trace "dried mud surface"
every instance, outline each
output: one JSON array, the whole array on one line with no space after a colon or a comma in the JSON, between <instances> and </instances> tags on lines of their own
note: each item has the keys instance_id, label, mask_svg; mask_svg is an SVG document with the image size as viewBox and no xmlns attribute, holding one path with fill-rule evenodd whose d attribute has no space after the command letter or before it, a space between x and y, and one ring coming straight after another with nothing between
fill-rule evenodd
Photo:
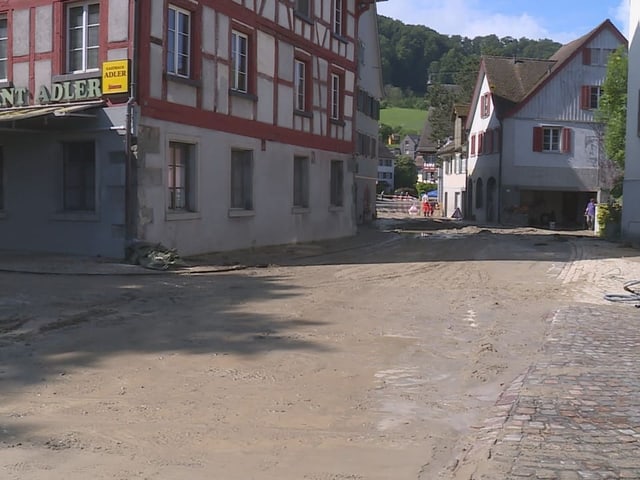
<instances>
[{"instance_id":1,"label":"dried mud surface","mask_svg":"<svg viewBox=\"0 0 640 480\"><path fill-rule=\"evenodd\" d=\"M241 264L248 268L213 273L136 276L58 276L0 272L0 478L10 480L161 479L396 480L470 477L476 457L466 455L502 392L540 356L550 317L556 309L577 302L601 303L604 292L620 291L622 282L639 276L637 250L570 232L477 227L433 220L418 221L382 220L353 239L200 257L198 262Z\"/></svg>"}]
</instances>

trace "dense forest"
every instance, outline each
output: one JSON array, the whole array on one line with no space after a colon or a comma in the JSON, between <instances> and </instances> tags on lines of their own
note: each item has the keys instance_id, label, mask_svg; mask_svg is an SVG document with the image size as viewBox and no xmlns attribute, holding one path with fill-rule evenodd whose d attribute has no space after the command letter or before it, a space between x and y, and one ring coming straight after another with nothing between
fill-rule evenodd
<instances>
[{"instance_id":1,"label":"dense forest","mask_svg":"<svg viewBox=\"0 0 640 480\"><path fill-rule=\"evenodd\" d=\"M549 39L531 40L526 38L498 37L494 35L482 36L471 39L457 35L449 36L441 34L425 26L411 25L380 15L378 19L383 81L385 86L385 98L381 107L389 106L427 109L433 106L431 117L434 128L434 140L449 137L451 126L448 119L454 102L468 102L473 92L481 55L489 55L525 58L549 58L562 45Z\"/></svg>"}]
</instances>

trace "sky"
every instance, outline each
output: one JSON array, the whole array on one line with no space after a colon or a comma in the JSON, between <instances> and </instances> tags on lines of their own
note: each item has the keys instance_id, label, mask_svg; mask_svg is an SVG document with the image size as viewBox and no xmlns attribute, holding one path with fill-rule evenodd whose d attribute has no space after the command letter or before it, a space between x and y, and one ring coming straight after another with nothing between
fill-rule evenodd
<instances>
[{"instance_id":1,"label":"sky","mask_svg":"<svg viewBox=\"0 0 640 480\"><path fill-rule=\"evenodd\" d=\"M629 2L639 0L382 0L378 0L377 9L379 14L413 25L424 25L444 35L458 35L471 38L493 34L502 37L526 38L535 40L548 39L564 44L576 39L589 32L605 20L610 19L623 35L628 38L628 21Z\"/></svg>"}]
</instances>

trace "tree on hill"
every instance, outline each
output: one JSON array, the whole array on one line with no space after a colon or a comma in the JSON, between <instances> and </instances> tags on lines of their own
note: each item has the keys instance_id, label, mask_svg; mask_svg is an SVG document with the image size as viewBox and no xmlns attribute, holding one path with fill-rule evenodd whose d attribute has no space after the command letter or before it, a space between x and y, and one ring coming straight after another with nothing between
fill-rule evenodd
<instances>
[{"instance_id":1,"label":"tree on hill","mask_svg":"<svg viewBox=\"0 0 640 480\"><path fill-rule=\"evenodd\" d=\"M514 56L533 58L548 58L556 52L561 45L548 39L540 40L506 37L500 38L495 35L480 36L472 39L458 35L448 36L422 25L407 25L400 21L379 15L378 24L381 53L383 81L385 85L392 85L398 87L403 91L409 89L419 95L425 95L430 73L433 81L444 83L458 83L461 75L468 78L468 66L476 65L476 72L472 75L474 82L480 55Z\"/></svg>"},{"instance_id":2,"label":"tree on hill","mask_svg":"<svg viewBox=\"0 0 640 480\"><path fill-rule=\"evenodd\" d=\"M443 141L451 135L452 128L450 116L453 102L467 103L471 100L480 62L481 55L490 55L527 58L548 58L558 50L561 45L548 39L541 40L507 37L500 38L495 35L479 36L472 39L458 35L446 36L422 25L407 25L400 21L379 15L378 22L383 80L385 87L385 96L381 106L428 109L435 128L432 129L433 141Z\"/></svg>"}]
</instances>

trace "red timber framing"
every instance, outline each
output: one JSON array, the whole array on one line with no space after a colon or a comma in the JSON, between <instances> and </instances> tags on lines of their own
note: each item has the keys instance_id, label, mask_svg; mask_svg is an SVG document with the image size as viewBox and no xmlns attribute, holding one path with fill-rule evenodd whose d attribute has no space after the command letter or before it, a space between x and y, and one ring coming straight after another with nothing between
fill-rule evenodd
<instances>
[{"instance_id":1,"label":"red timber framing","mask_svg":"<svg viewBox=\"0 0 640 480\"><path fill-rule=\"evenodd\" d=\"M330 129L322 135L277 126L277 111L274 111L273 123L267 123L235 117L231 114L223 113L202 109L202 87L201 83L202 53L199 47L201 39L198 26L192 30L199 36L194 40L192 48L194 73L190 82L198 89L197 104L196 108L150 97L150 50L144 46L152 42L157 44L165 39L151 38L150 14L151 2L156 0L139 0L140 20L139 42L142 47L138 53L138 100L143 116L234 134L253 137L268 141L287 143L305 147L351 154L354 150L355 139L343 140L328 136ZM204 4L218 13L230 17L232 28L241 26L255 38L258 31L262 31L299 48L312 56L321 58L340 70L356 72L357 63L346 58L309 40L306 35L296 35L291 28L286 28L260 15L264 0L243 0L247 7L231 1L223 2L216 0L203 0L198 3L200 12ZM277 63L275 70L273 102L277 105L277 88L279 84L285 85L292 83L279 79ZM185 8L187 3L194 4L186 0L163 0L166 12L170 4ZM326 104L315 108L314 113L329 116ZM228 62L210 53L205 58L222 63ZM345 119L355 119L355 105L353 112L343 112ZM343 39L355 45L354 36L342 35ZM163 80L163 98L166 98L166 76ZM344 95L353 96L353 91L343 91ZM332 30L329 19L325 23L330 32ZM201 14L196 14L196 22L201 21ZM314 29L313 25L308 24L305 28ZM279 51L277 47L275 55L278 59ZM252 9L255 3L257 13Z\"/></svg>"},{"instance_id":2,"label":"red timber framing","mask_svg":"<svg viewBox=\"0 0 640 480\"><path fill-rule=\"evenodd\" d=\"M29 47L27 55L14 56L14 40L13 35L9 33L7 58L7 82L13 82L13 68L16 64L28 63L29 77L28 89L32 97L37 90L39 86L35 84L35 63L41 61L51 61L51 76L66 75L66 20L65 9L67 5L76 3L80 0L6 0L0 3L0 15L6 15L9 32L14 32L14 20L13 15L16 10L27 10L29 14ZM108 51L114 49L127 49L131 58L132 52L132 45L130 41L108 42L109 0L96 0L100 5L100 13L99 60L100 64L108 59ZM47 52L36 52L36 44L37 27L36 20L36 9L43 6L52 6L52 49ZM129 38L133 38L134 25L130 21L129 30ZM133 18L133 2L130 2L130 14L129 18ZM35 100L31 97L30 102Z\"/></svg>"}]
</instances>

